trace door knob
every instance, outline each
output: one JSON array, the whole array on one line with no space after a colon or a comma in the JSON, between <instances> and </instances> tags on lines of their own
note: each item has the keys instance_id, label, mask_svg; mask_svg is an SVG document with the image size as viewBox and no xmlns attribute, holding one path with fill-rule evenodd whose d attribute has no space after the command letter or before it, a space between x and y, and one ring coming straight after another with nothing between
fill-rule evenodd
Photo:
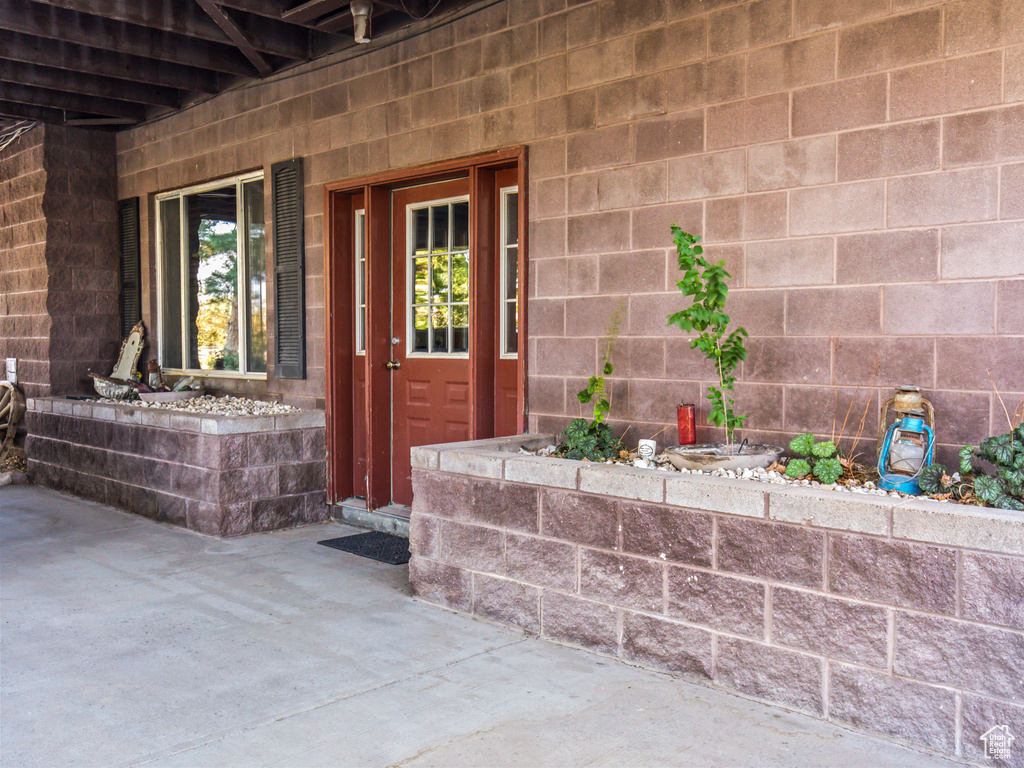
<instances>
[{"instance_id":1,"label":"door knob","mask_svg":"<svg viewBox=\"0 0 1024 768\"><path fill-rule=\"evenodd\" d=\"M395 370L400 369L401 365L400 361L396 360L391 360L386 363L386 368L389 370Z\"/></svg>"}]
</instances>

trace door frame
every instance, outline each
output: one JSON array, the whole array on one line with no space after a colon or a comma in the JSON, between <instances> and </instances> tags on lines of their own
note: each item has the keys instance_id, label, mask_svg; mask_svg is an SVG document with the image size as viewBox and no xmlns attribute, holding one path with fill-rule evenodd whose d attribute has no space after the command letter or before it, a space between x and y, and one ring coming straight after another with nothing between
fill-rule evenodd
<instances>
[{"instance_id":1,"label":"door frame","mask_svg":"<svg viewBox=\"0 0 1024 768\"><path fill-rule=\"evenodd\" d=\"M516 168L519 191L518 225L519 315L517 391L517 431L525 433L528 403L526 398L528 321L527 148L523 146L412 168L400 169L324 184L325 360L328 503L339 503L363 490L353 474L353 430L356 418L365 418L367 463L366 504L370 511L389 504L391 491L391 389L385 364L391 357L390 333L391 297L390 293L391 189L442 180L460 175L468 176L470 187L470 274L475 275L470 298L470 317L490 303L483 294L496 277L496 201L495 174L498 170ZM472 324L470 341L470 438L492 437L494 429L494 408L485 406L495 387L496 341L486 324ZM365 338L366 408L363 414L353 413L354 385L351 372L356 364L354 333L356 307L353 256L354 196L363 193L366 245L366 315ZM377 274L387 263L388 275Z\"/></svg>"}]
</instances>

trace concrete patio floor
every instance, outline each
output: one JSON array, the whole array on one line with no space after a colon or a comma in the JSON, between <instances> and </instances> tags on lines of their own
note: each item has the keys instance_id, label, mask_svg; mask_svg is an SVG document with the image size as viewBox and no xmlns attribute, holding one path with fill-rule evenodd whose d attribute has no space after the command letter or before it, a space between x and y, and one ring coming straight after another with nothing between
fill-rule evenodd
<instances>
[{"instance_id":1,"label":"concrete patio floor","mask_svg":"<svg viewBox=\"0 0 1024 768\"><path fill-rule=\"evenodd\" d=\"M0 488L0 763L6 768L81 766L661 766L950 766L951 762L799 715L537 639L417 602L409 596L406 567L389 566L317 545L315 541L359 531L335 524L219 541L31 486Z\"/></svg>"}]
</instances>

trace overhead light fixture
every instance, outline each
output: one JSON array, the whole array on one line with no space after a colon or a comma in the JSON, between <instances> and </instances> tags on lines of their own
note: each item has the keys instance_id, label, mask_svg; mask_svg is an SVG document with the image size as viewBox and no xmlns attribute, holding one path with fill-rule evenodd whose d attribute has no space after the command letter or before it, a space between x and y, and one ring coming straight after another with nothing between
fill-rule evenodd
<instances>
[{"instance_id":1,"label":"overhead light fixture","mask_svg":"<svg viewBox=\"0 0 1024 768\"><path fill-rule=\"evenodd\" d=\"M373 5L370 0L352 0L350 7L354 22L354 38L356 43L370 43L372 9Z\"/></svg>"}]
</instances>

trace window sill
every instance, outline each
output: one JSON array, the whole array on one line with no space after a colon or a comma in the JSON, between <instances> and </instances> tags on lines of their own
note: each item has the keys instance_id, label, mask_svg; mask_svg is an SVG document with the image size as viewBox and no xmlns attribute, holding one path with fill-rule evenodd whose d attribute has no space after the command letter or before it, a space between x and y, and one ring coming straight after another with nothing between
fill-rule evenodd
<instances>
[{"instance_id":1,"label":"window sill","mask_svg":"<svg viewBox=\"0 0 1024 768\"><path fill-rule=\"evenodd\" d=\"M259 381L268 379L268 373L248 373L246 374L233 371L175 369L161 368L161 374L176 377L182 377L191 376L196 378L209 379L207 378L242 380L254 380Z\"/></svg>"}]
</instances>

